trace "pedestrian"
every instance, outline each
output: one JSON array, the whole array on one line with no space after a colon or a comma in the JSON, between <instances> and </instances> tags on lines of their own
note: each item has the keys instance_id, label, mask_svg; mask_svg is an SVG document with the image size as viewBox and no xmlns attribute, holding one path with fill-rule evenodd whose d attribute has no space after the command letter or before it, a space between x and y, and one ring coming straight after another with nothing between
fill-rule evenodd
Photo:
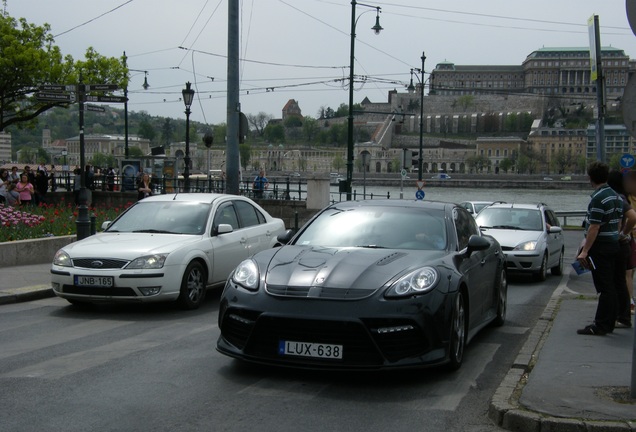
<instances>
[{"instance_id":1,"label":"pedestrian","mask_svg":"<svg viewBox=\"0 0 636 432\"><path fill-rule=\"evenodd\" d=\"M262 198L265 190L269 187L268 179L265 177L265 173L264 169L261 169L258 176L255 177L253 184L253 190L255 198Z\"/></svg>"},{"instance_id":2,"label":"pedestrian","mask_svg":"<svg viewBox=\"0 0 636 432\"><path fill-rule=\"evenodd\" d=\"M57 190L56 175L56 170L55 165L51 165L51 169L49 173L49 178L50 182L51 192L55 192Z\"/></svg>"},{"instance_id":3,"label":"pedestrian","mask_svg":"<svg viewBox=\"0 0 636 432\"><path fill-rule=\"evenodd\" d=\"M36 178L34 186L35 190L34 199L34 204L38 205L45 202L45 199L48 188L48 179L46 173L42 170L37 170Z\"/></svg>"},{"instance_id":4,"label":"pedestrian","mask_svg":"<svg viewBox=\"0 0 636 432\"><path fill-rule=\"evenodd\" d=\"M608 185L621 197L622 203L623 216L620 227L619 236L620 257L616 264L624 273L624 277L617 280L617 292L618 310L616 328L631 328L632 324L630 311L631 297L627 284L629 279L631 282L631 274L636 266L636 262L632 258L632 247L633 243L632 232L636 224L636 212L629 203L623 185L623 177L622 173L616 170L612 170L609 174L608 179Z\"/></svg>"},{"instance_id":5,"label":"pedestrian","mask_svg":"<svg viewBox=\"0 0 636 432\"><path fill-rule=\"evenodd\" d=\"M114 190L115 182L115 173L113 168L112 167L108 167L107 174L106 173L107 185L107 189L108 191L112 191Z\"/></svg>"},{"instance_id":6,"label":"pedestrian","mask_svg":"<svg viewBox=\"0 0 636 432\"><path fill-rule=\"evenodd\" d=\"M138 185L138 200L141 200L147 197L152 195L152 187L149 174L145 173L144 173Z\"/></svg>"},{"instance_id":7,"label":"pedestrian","mask_svg":"<svg viewBox=\"0 0 636 432\"><path fill-rule=\"evenodd\" d=\"M95 174L91 165L86 165L85 170L85 187L90 190L94 190L94 178Z\"/></svg>"},{"instance_id":8,"label":"pedestrian","mask_svg":"<svg viewBox=\"0 0 636 432\"><path fill-rule=\"evenodd\" d=\"M25 165L23 172L20 175L25 174L28 176L29 184L30 182L33 186L35 183L35 174L31 169L29 165Z\"/></svg>"},{"instance_id":9,"label":"pedestrian","mask_svg":"<svg viewBox=\"0 0 636 432\"><path fill-rule=\"evenodd\" d=\"M20 180L20 176L18 172L18 167L16 166L12 166L11 171L9 175L10 180L14 185L18 183Z\"/></svg>"},{"instance_id":10,"label":"pedestrian","mask_svg":"<svg viewBox=\"0 0 636 432\"><path fill-rule=\"evenodd\" d=\"M613 331L618 314L617 285L618 278L625 278L625 272L616 263L619 258L619 227L623 216L622 207L622 201L619 196L607 183L609 172L608 164L597 161L590 163L587 173L593 190L585 219L585 240L577 257L581 265L591 270L594 285L599 296L594 323L576 331L580 335L605 335Z\"/></svg>"},{"instance_id":11,"label":"pedestrian","mask_svg":"<svg viewBox=\"0 0 636 432\"><path fill-rule=\"evenodd\" d=\"M23 173L20 178L20 182L16 185L15 189L19 194L20 202L22 206L31 204L33 200L34 188L33 184L29 180L28 174Z\"/></svg>"},{"instance_id":12,"label":"pedestrian","mask_svg":"<svg viewBox=\"0 0 636 432\"><path fill-rule=\"evenodd\" d=\"M74 202L76 206L79 206L79 199L81 187L81 177L82 175L80 167L76 167L74 171L74 179L73 188Z\"/></svg>"},{"instance_id":13,"label":"pedestrian","mask_svg":"<svg viewBox=\"0 0 636 432\"><path fill-rule=\"evenodd\" d=\"M9 179L9 172L5 169L0 169L0 203L9 204L9 199L8 197L9 193L8 188L11 183Z\"/></svg>"},{"instance_id":14,"label":"pedestrian","mask_svg":"<svg viewBox=\"0 0 636 432\"><path fill-rule=\"evenodd\" d=\"M623 177L624 187L628 198L632 208L636 209L636 171L630 171ZM628 276L627 285L631 301L631 305L630 307L632 316L634 314L635 306L635 301L633 285L634 283L634 274L636 270L635 268L634 270L628 271ZM633 240L632 245L632 260L636 263L636 227L632 232L632 236Z\"/></svg>"}]
</instances>

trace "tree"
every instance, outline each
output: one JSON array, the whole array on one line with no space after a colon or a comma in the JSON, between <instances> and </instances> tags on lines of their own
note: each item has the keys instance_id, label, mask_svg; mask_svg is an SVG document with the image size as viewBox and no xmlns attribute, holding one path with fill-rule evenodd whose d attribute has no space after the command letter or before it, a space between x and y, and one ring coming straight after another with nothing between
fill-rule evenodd
<instances>
[{"instance_id":1,"label":"tree","mask_svg":"<svg viewBox=\"0 0 636 432\"><path fill-rule=\"evenodd\" d=\"M521 154L518 159L517 162L517 168L518 172L523 174L524 173L528 170L529 163L529 159L525 154Z\"/></svg>"},{"instance_id":2,"label":"tree","mask_svg":"<svg viewBox=\"0 0 636 432\"><path fill-rule=\"evenodd\" d=\"M475 97L472 95L464 95L462 96L461 96L457 99L456 104L462 108L465 113L469 107L473 105L474 105L474 101Z\"/></svg>"},{"instance_id":3,"label":"tree","mask_svg":"<svg viewBox=\"0 0 636 432\"><path fill-rule=\"evenodd\" d=\"M554 164L556 169L559 174L565 174L566 170L570 168L574 161L574 158L571 150L559 149L556 153L553 158Z\"/></svg>"},{"instance_id":4,"label":"tree","mask_svg":"<svg viewBox=\"0 0 636 432\"><path fill-rule=\"evenodd\" d=\"M241 144L239 144L239 153L240 155L241 165L244 171L248 169L246 168L248 167L251 160L252 150L250 145L245 143Z\"/></svg>"},{"instance_id":5,"label":"tree","mask_svg":"<svg viewBox=\"0 0 636 432\"><path fill-rule=\"evenodd\" d=\"M153 141L156 136L156 132L154 128L147 118L143 118L139 124L138 131L138 136Z\"/></svg>"},{"instance_id":6,"label":"tree","mask_svg":"<svg viewBox=\"0 0 636 432\"><path fill-rule=\"evenodd\" d=\"M226 142L227 132L227 124L225 123L220 123L214 127L214 143L221 144Z\"/></svg>"},{"instance_id":7,"label":"tree","mask_svg":"<svg viewBox=\"0 0 636 432\"><path fill-rule=\"evenodd\" d=\"M311 117L305 116L303 122L302 127L305 140L309 143L315 141L317 135L319 131L318 121Z\"/></svg>"},{"instance_id":8,"label":"tree","mask_svg":"<svg viewBox=\"0 0 636 432\"><path fill-rule=\"evenodd\" d=\"M139 158L144 156L143 151L137 146L130 146L129 149L129 156L132 158Z\"/></svg>"},{"instance_id":9,"label":"tree","mask_svg":"<svg viewBox=\"0 0 636 432\"><path fill-rule=\"evenodd\" d=\"M267 141L273 143L285 143L285 131L283 126L279 123L275 124L269 123L265 128L264 132L264 136Z\"/></svg>"},{"instance_id":10,"label":"tree","mask_svg":"<svg viewBox=\"0 0 636 432\"><path fill-rule=\"evenodd\" d=\"M117 167L117 161L115 157L111 155L107 155L102 153L94 153L89 163L94 166L99 167Z\"/></svg>"},{"instance_id":11,"label":"tree","mask_svg":"<svg viewBox=\"0 0 636 432\"><path fill-rule=\"evenodd\" d=\"M499 164L499 168L505 172L506 173L514 166L514 162L510 159L508 158L504 158Z\"/></svg>"},{"instance_id":12,"label":"tree","mask_svg":"<svg viewBox=\"0 0 636 432\"><path fill-rule=\"evenodd\" d=\"M339 173L341 169L345 166L345 161L341 155L337 155L333 158L332 162L332 166L334 170L338 173Z\"/></svg>"},{"instance_id":13,"label":"tree","mask_svg":"<svg viewBox=\"0 0 636 432\"><path fill-rule=\"evenodd\" d=\"M619 170L621 169L620 162L621 154L616 153L612 155L609 161L609 165L610 169Z\"/></svg>"},{"instance_id":14,"label":"tree","mask_svg":"<svg viewBox=\"0 0 636 432\"><path fill-rule=\"evenodd\" d=\"M585 156L581 155L576 159L576 165L577 171L579 174L584 173L586 172L587 166L587 159Z\"/></svg>"},{"instance_id":15,"label":"tree","mask_svg":"<svg viewBox=\"0 0 636 432\"><path fill-rule=\"evenodd\" d=\"M79 83L79 74L82 73L84 83L114 83L123 88L126 80L126 72L120 59L101 56L92 48L87 48L84 61L75 61L70 55L64 56L55 44L48 24L41 26L31 24L22 18L17 20L6 14L0 14L0 53L0 126L0 131L11 125L31 125L38 115L56 106L68 106L70 102L48 102L38 101L34 96L41 86L47 84L59 84L70 85Z\"/></svg>"},{"instance_id":16,"label":"tree","mask_svg":"<svg viewBox=\"0 0 636 432\"><path fill-rule=\"evenodd\" d=\"M284 126L289 128L296 127L301 127L303 123L302 122L301 118L297 116L288 116L284 121Z\"/></svg>"},{"instance_id":17,"label":"tree","mask_svg":"<svg viewBox=\"0 0 636 432\"><path fill-rule=\"evenodd\" d=\"M174 137L175 127L170 118L166 118L163 125L162 126L162 143L166 145L167 146L173 141Z\"/></svg>"},{"instance_id":18,"label":"tree","mask_svg":"<svg viewBox=\"0 0 636 432\"><path fill-rule=\"evenodd\" d=\"M249 124L251 125L257 136L262 137L266 126L273 117L266 113L261 111L257 114L249 114L246 116Z\"/></svg>"}]
</instances>

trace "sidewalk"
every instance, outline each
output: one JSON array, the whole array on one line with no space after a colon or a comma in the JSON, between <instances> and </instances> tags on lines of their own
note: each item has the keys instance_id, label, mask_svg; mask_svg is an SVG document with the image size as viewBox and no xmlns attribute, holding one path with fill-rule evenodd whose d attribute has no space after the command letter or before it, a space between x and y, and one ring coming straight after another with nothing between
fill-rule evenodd
<instances>
[{"instance_id":1,"label":"sidewalk","mask_svg":"<svg viewBox=\"0 0 636 432\"><path fill-rule=\"evenodd\" d=\"M591 275L566 274L559 285L512 367L493 397L489 411L490 418L503 428L514 431L595 431L636 431L636 400L630 398L632 355L635 330L619 328L607 336L585 336L576 334L576 330L590 323L594 317L597 301Z\"/></svg>"},{"instance_id":2,"label":"sidewalk","mask_svg":"<svg viewBox=\"0 0 636 432\"><path fill-rule=\"evenodd\" d=\"M544 312L529 336L508 373L493 396L488 415L497 425L513 431L553 432L562 431L569 432L636 431L636 400L629 400L634 329L617 329L608 336L580 336L575 332L592 321L596 307L596 294L589 274L580 276L566 274L555 291ZM0 305L54 296L50 284L50 263L3 268L0 280Z\"/></svg>"},{"instance_id":3,"label":"sidewalk","mask_svg":"<svg viewBox=\"0 0 636 432\"><path fill-rule=\"evenodd\" d=\"M54 296L51 286L50 279L50 273L51 263L20 266L4 267L0 269L1 276L0 279L0 305Z\"/></svg>"}]
</instances>

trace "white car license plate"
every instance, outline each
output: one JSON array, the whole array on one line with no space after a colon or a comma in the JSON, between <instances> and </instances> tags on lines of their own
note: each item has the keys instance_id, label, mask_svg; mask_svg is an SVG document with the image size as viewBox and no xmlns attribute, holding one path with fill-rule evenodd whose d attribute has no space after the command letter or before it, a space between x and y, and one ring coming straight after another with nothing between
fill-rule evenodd
<instances>
[{"instance_id":1,"label":"white car license plate","mask_svg":"<svg viewBox=\"0 0 636 432\"><path fill-rule=\"evenodd\" d=\"M279 354L282 355L308 357L317 358L338 359L342 359L343 355L343 345L325 344L279 340Z\"/></svg>"},{"instance_id":2,"label":"white car license plate","mask_svg":"<svg viewBox=\"0 0 636 432\"><path fill-rule=\"evenodd\" d=\"M77 286L105 287L113 287L113 277L109 276L106 277L102 276L82 276L76 275L74 278L74 284Z\"/></svg>"}]
</instances>

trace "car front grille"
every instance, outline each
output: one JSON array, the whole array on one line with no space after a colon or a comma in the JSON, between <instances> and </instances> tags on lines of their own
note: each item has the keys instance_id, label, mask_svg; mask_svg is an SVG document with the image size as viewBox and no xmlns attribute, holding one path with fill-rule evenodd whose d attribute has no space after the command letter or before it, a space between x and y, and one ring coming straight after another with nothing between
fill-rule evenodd
<instances>
[{"instance_id":1,"label":"car front grille","mask_svg":"<svg viewBox=\"0 0 636 432\"><path fill-rule=\"evenodd\" d=\"M391 361L396 361L405 358L419 356L425 354L429 349L429 344L420 327L413 321L402 319L374 319L372 320L364 320L372 335L375 341L386 358Z\"/></svg>"},{"instance_id":2,"label":"car front grille","mask_svg":"<svg viewBox=\"0 0 636 432\"><path fill-rule=\"evenodd\" d=\"M298 287L278 285L266 285L266 291L270 294L275 296L292 297L303 297L329 299L346 300L356 300L365 298L373 294L377 290L373 288L368 289L364 288L340 288L318 287Z\"/></svg>"},{"instance_id":3,"label":"car front grille","mask_svg":"<svg viewBox=\"0 0 636 432\"><path fill-rule=\"evenodd\" d=\"M129 287L80 287L73 285L63 285L62 289L62 293L97 296L120 297L137 297L137 295L133 289Z\"/></svg>"},{"instance_id":4,"label":"car front grille","mask_svg":"<svg viewBox=\"0 0 636 432\"><path fill-rule=\"evenodd\" d=\"M514 247L506 246L501 246L502 251L511 251L515 248Z\"/></svg>"},{"instance_id":5,"label":"car front grille","mask_svg":"<svg viewBox=\"0 0 636 432\"><path fill-rule=\"evenodd\" d=\"M77 268L98 269L120 269L127 265L130 262L126 260L114 259L92 258L83 258L81 259L73 259L73 266Z\"/></svg>"}]
</instances>

